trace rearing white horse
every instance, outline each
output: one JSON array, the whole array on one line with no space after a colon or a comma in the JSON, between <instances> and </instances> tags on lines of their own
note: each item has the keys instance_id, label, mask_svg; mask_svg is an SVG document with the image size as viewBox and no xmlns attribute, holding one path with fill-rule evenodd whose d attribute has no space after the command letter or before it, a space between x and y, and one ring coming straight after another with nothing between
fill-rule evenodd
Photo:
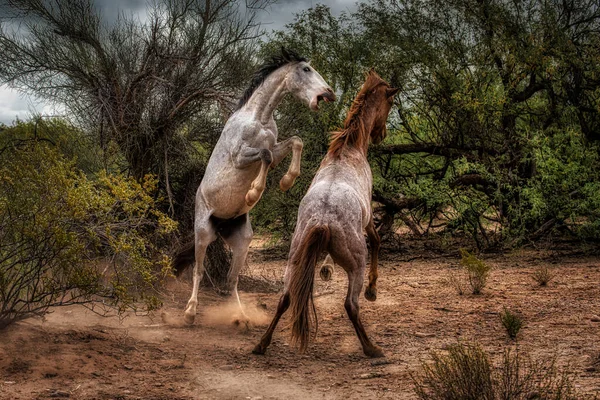
<instances>
[{"instance_id":1,"label":"rearing white horse","mask_svg":"<svg viewBox=\"0 0 600 400\"><path fill-rule=\"evenodd\" d=\"M232 263L228 275L228 289L232 291L241 308L237 287L239 272L245 263L253 231L247 214L259 200L265 188L268 169L276 166L292 151L292 159L289 169L280 182L280 188L285 191L291 187L300 172L300 163L303 144L299 137L294 136L282 142L277 142L278 131L272 114L286 93L290 93L316 111L320 100L335 101L335 94L317 71L310 66L307 60L290 51L283 49L281 54L262 66L255 75L250 86L240 100L237 109L228 120L210 158L202 181L196 195L194 228L195 238L195 263L193 271L193 290L185 311L185 321L189 324L193 323L196 315L198 290L204 271L204 259L207 247L220 234L232 251Z\"/></svg>"}]
</instances>

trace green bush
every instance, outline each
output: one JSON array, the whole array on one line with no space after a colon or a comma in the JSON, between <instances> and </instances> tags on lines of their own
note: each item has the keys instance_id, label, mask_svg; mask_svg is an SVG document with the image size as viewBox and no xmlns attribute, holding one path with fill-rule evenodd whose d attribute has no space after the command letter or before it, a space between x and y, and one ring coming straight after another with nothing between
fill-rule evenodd
<instances>
[{"instance_id":1,"label":"green bush","mask_svg":"<svg viewBox=\"0 0 600 400\"><path fill-rule=\"evenodd\" d=\"M122 311L129 307L135 308L152 309L160 305L155 290L162 277L170 273L170 259L162 249L170 233L176 229L176 224L157 209L153 193L156 189L156 179L147 176L142 184L123 176L101 173L93 180L84 175L51 144L34 139L5 144L0 158L0 327L32 315L42 315L52 306L91 302L99 300Z\"/></svg>"},{"instance_id":2,"label":"green bush","mask_svg":"<svg viewBox=\"0 0 600 400\"><path fill-rule=\"evenodd\" d=\"M487 282L487 278L491 269L491 267L464 249L461 249L461 263L465 269L470 287L473 294L480 294Z\"/></svg>"},{"instance_id":3,"label":"green bush","mask_svg":"<svg viewBox=\"0 0 600 400\"><path fill-rule=\"evenodd\" d=\"M510 338L514 340L517 336L523 324L522 320L520 316L510 311L506 308L502 311L504 312L500 313L500 318L503 325L506 331Z\"/></svg>"}]
</instances>

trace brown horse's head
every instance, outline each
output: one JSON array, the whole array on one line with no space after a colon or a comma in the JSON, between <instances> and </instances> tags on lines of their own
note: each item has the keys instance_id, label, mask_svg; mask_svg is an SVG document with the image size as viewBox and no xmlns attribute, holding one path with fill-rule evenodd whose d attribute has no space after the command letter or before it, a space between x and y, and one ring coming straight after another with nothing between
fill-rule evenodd
<instances>
[{"instance_id":1,"label":"brown horse's head","mask_svg":"<svg viewBox=\"0 0 600 400\"><path fill-rule=\"evenodd\" d=\"M351 146L362 150L366 154L368 143L372 142L376 144L380 143L387 135L386 124L387 118L392 106L394 96L400 89L393 88L385 81L372 69L366 75L366 79L352 104L345 120L343 130L332 133L332 139L329 150L329 154L335 155L339 155L344 147Z\"/></svg>"},{"instance_id":2,"label":"brown horse's head","mask_svg":"<svg viewBox=\"0 0 600 400\"><path fill-rule=\"evenodd\" d=\"M394 101L394 97L399 90L398 88L393 88L385 81L372 69L368 73L361 92L365 91L365 117L372 118L373 122L370 134L371 143L378 144L384 140L387 134L386 123L388 116Z\"/></svg>"}]
</instances>

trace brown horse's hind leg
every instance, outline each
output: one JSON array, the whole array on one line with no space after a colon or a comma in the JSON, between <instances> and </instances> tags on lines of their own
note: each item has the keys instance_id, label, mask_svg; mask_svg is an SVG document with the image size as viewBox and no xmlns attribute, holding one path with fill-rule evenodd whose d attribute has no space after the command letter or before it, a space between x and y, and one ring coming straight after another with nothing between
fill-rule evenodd
<instances>
[{"instance_id":1,"label":"brown horse's hind leg","mask_svg":"<svg viewBox=\"0 0 600 400\"><path fill-rule=\"evenodd\" d=\"M377 297L377 289L376 284L378 276L378 256L380 245L380 238L376 230L374 224L372 216L370 221L366 228L367 235L371 246L371 259L369 273L369 282L364 294L366 299L370 301L375 301Z\"/></svg>"},{"instance_id":2,"label":"brown horse's hind leg","mask_svg":"<svg viewBox=\"0 0 600 400\"><path fill-rule=\"evenodd\" d=\"M362 290L365 271L365 266L364 261L366 254L366 245L364 242L359 245L365 250L357 252L355 248L351 253L350 248L344 249L337 249L336 254L333 254L336 264L340 265L346 270L348 277L348 290L346 299L344 305L349 318L353 325L359 340L363 348L364 354L371 358L384 357L383 351L376 345L371 342L366 332L359 315L359 296Z\"/></svg>"},{"instance_id":3,"label":"brown horse's hind leg","mask_svg":"<svg viewBox=\"0 0 600 400\"><path fill-rule=\"evenodd\" d=\"M261 341L255 347L252 351L255 354L264 354L271 342L273 333L281 317L286 311L290 304L289 294L286 292L281 298L278 305L276 313L273 319L266 332L261 339Z\"/></svg>"}]
</instances>

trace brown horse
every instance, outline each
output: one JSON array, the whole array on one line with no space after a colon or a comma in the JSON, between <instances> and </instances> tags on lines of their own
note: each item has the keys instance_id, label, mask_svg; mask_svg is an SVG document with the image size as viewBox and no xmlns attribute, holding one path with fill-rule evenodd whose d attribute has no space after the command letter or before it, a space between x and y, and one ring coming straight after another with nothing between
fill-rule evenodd
<instances>
[{"instance_id":1,"label":"brown horse","mask_svg":"<svg viewBox=\"0 0 600 400\"><path fill-rule=\"evenodd\" d=\"M291 306L292 341L302 352L306 349L311 335L312 325L317 323L316 312L312 297L316 262L322 252L328 252L335 263L343 267L349 279L345 308L358 336L365 354L370 357L383 357L383 351L370 341L360 320L358 299L362 288L366 266L367 246L363 233L365 229L371 243L372 253L368 285L364 296L371 301L376 300L377 261L379 238L374 227L371 208L372 186L372 176L367 157L368 142L378 143L386 137L386 121L398 89L392 88L371 69L344 122L344 130L333 132L329 150L300 205L297 224L292 242L284 280L284 292L281 298L274 318L260 342L252 351L257 354L264 354L271 341L273 332L279 320L286 310Z\"/></svg>"}]
</instances>

